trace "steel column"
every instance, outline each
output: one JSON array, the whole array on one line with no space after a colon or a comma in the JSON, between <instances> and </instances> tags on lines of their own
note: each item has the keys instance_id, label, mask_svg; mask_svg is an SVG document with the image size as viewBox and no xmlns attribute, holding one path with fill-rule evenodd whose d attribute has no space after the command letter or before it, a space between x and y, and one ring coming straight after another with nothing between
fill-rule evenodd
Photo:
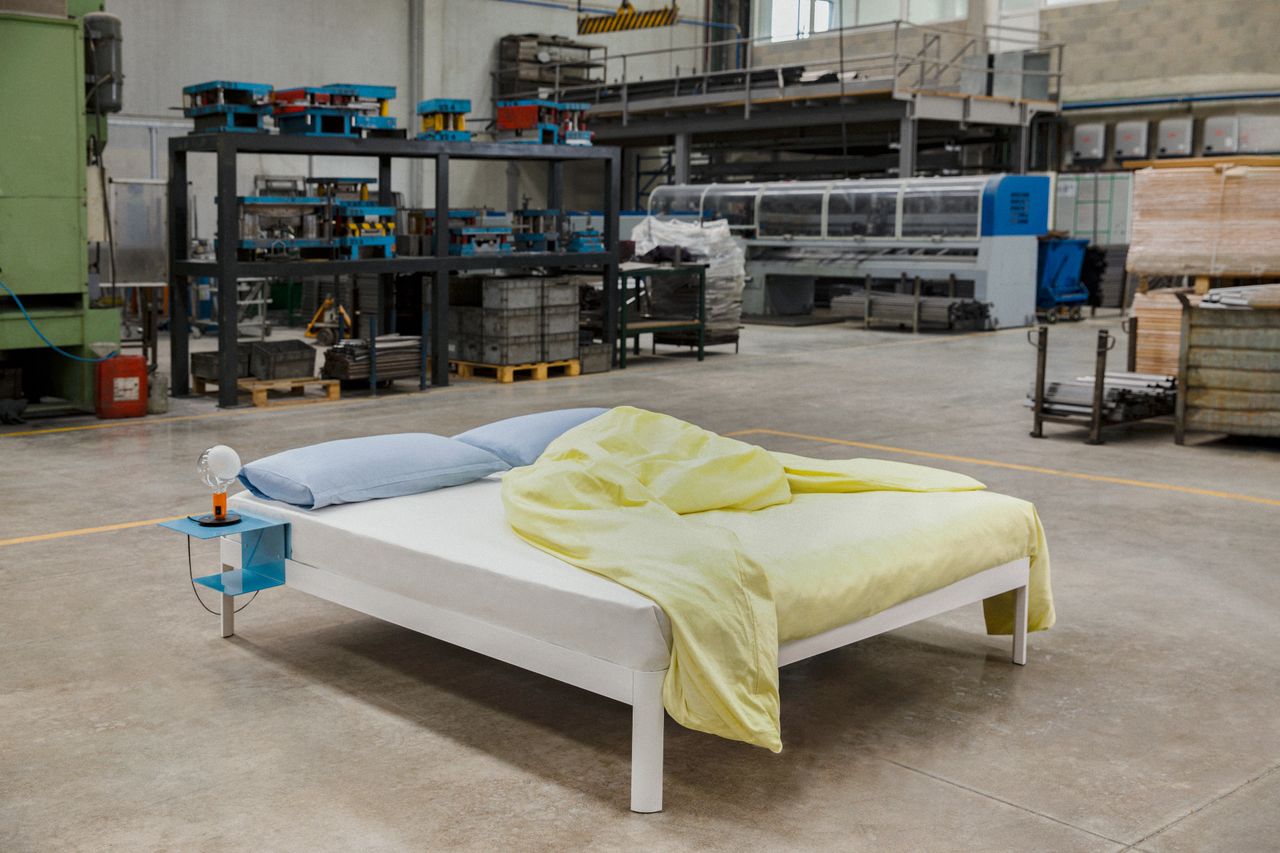
<instances>
[{"instance_id":1,"label":"steel column","mask_svg":"<svg viewBox=\"0 0 1280 853\"><path fill-rule=\"evenodd\" d=\"M216 258L218 289L218 405L222 408L232 408L238 404L238 361L236 349L238 337L238 299L236 270L239 235L239 213L237 201L236 150L230 134L221 134L216 146L217 176L216 180L217 236Z\"/></svg>"},{"instance_id":2,"label":"steel column","mask_svg":"<svg viewBox=\"0 0 1280 853\"><path fill-rule=\"evenodd\" d=\"M187 153L170 147L168 196L169 200L169 322L171 357L170 370L172 395L179 397L189 395L188 298L189 278L175 271L175 261L187 259L189 244L189 195L187 185Z\"/></svg>"},{"instance_id":3,"label":"steel column","mask_svg":"<svg viewBox=\"0 0 1280 853\"><path fill-rule=\"evenodd\" d=\"M619 209L621 193L621 166L620 153L615 151L615 155L605 161L604 202L604 242L609 259L604 266L604 311L603 336L604 342L610 344L612 354L617 337L621 301L618 284L619 260Z\"/></svg>"},{"instance_id":4,"label":"steel column","mask_svg":"<svg viewBox=\"0 0 1280 853\"><path fill-rule=\"evenodd\" d=\"M688 132L674 134L674 176L676 184L687 184L690 180L690 140Z\"/></svg>"},{"instance_id":5,"label":"steel column","mask_svg":"<svg viewBox=\"0 0 1280 853\"><path fill-rule=\"evenodd\" d=\"M917 120L911 112L899 119L899 178L906 178L914 177L916 162L917 132Z\"/></svg>"},{"instance_id":6,"label":"steel column","mask_svg":"<svg viewBox=\"0 0 1280 853\"><path fill-rule=\"evenodd\" d=\"M435 226L433 238L433 253L443 264L434 274L430 311L431 381L432 386L448 386L449 380L448 326L447 321L450 270L449 265L449 155L441 153L435 158Z\"/></svg>"}]
</instances>

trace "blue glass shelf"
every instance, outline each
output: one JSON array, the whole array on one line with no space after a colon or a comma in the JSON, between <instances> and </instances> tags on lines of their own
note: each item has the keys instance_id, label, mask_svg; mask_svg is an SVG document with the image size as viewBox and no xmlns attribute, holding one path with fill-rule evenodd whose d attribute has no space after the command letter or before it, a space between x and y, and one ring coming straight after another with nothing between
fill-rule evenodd
<instances>
[{"instance_id":1,"label":"blue glass shelf","mask_svg":"<svg viewBox=\"0 0 1280 853\"><path fill-rule=\"evenodd\" d=\"M239 524L211 527L203 526L188 518L162 522L159 526L203 540L209 540L231 536L240 536L241 568L194 578L195 582L228 596L238 596L286 584L286 562L290 555L290 526L288 522L275 520L239 513L241 520Z\"/></svg>"},{"instance_id":2,"label":"blue glass shelf","mask_svg":"<svg viewBox=\"0 0 1280 853\"><path fill-rule=\"evenodd\" d=\"M277 578L257 572L237 569L232 571L218 573L196 578L195 582L206 586L228 596L236 596L284 585L284 578Z\"/></svg>"},{"instance_id":3,"label":"blue glass shelf","mask_svg":"<svg viewBox=\"0 0 1280 853\"><path fill-rule=\"evenodd\" d=\"M275 520L271 520L241 513L237 513L242 517L239 524L211 527L201 525L189 518L185 518L161 523L158 525L198 539L207 540L265 529L288 523Z\"/></svg>"}]
</instances>

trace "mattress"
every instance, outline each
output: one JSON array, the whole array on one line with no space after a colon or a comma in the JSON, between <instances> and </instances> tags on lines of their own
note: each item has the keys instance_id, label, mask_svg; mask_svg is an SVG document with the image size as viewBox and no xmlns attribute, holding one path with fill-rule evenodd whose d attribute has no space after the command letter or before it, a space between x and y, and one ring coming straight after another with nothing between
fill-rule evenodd
<instances>
[{"instance_id":1,"label":"mattress","mask_svg":"<svg viewBox=\"0 0 1280 853\"><path fill-rule=\"evenodd\" d=\"M311 511L241 493L230 498L231 509L291 523L292 560L632 669L651 672L666 669L670 659L670 625L661 609L651 600L612 581L570 565L527 544L516 536L505 520L499 477L421 494L328 507Z\"/></svg>"}]
</instances>

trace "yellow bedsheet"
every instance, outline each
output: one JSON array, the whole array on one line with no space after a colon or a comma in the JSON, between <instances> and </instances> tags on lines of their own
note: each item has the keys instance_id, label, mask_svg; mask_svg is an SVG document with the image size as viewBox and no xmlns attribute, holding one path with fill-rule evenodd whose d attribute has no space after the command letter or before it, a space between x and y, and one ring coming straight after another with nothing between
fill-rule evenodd
<instances>
[{"instance_id":1,"label":"yellow bedsheet","mask_svg":"<svg viewBox=\"0 0 1280 853\"><path fill-rule=\"evenodd\" d=\"M1030 503L984 491L981 483L963 475L920 466L871 459L823 460L773 452L711 433L668 416L622 406L563 434L531 466L511 470L503 479L503 499L509 523L524 540L572 564L609 578L654 600L666 612L672 628L672 658L664 686L664 705L673 718L688 727L780 751L777 655L779 643L810 636L872 614L975 573L1024 556L1031 557L1030 628L1050 628L1054 617L1048 577L1048 553L1039 519ZM987 630L1006 634L1013 628L1012 594L986 601Z\"/></svg>"}]
</instances>

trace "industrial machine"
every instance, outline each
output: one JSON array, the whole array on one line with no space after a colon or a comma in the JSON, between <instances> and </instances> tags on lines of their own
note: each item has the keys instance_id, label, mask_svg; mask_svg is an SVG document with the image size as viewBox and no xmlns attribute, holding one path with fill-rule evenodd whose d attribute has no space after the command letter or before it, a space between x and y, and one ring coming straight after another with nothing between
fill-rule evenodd
<instances>
[{"instance_id":1,"label":"industrial machine","mask_svg":"<svg viewBox=\"0 0 1280 853\"><path fill-rule=\"evenodd\" d=\"M217 80L183 87L183 115L194 120L194 133L217 132L267 133L265 119L271 113L273 86L266 84L226 81Z\"/></svg>"},{"instance_id":2,"label":"industrial machine","mask_svg":"<svg viewBox=\"0 0 1280 853\"><path fill-rule=\"evenodd\" d=\"M351 259L392 257L395 253L395 206L380 206L369 199L370 178L279 178L259 175L255 182L255 195L238 197L240 213L240 238L238 246L243 259L280 257L322 259Z\"/></svg>"},{"instance_id":3,"label":"industrial machine","mask_svg":"<svg viewBox=\"0 0 1280 853\"><path fill-rule=\"evenodd\" d=\"M663 186L651 193L649 214L658 218L693 217L702 221L724 219L746 246L749 283L744 295L743 313L807 313L813 305L816 280L823 279L868 289L914 292L939 286L953 299L967 299L989 305L987 326L1025 326L1035 322L1038 238L1049 230L1050 182L1048 175L990 175L961 177Z\"/></svg>"},{"instance_id":4,"label":"industrial machine","mask_svg":"<svg viewBox=\"0 0 1280 853\"><path fill-rule=\"evenodd\" d=\"M586 103L560 102L538 99L516 99L496 101L496 124L500 141L531 144L549 144L592 145L592 133L586 128L585 115L590 106Z\"/></svg>"},{"instance_id":5,"label":"industrial machine","mask_svg":"<svg viewBox=\"0 0 1280 853\"><path fill-rule=\"evenodd\" d=\"M466 256L510 253L515 249L514 233L510 215L505 212L482 209L450 209L448 215L449 229L448 254L456 256ZM421 239L417 249L418 253L429 253L435 232L435 211L431 209L406 211L408 233Z\"/></svg>"},{"instance_id":6,"label":"industrial machine","mask_svg":"<svg viewBox=\"0 0 1280 853\"><path fill-rule=\"evenodd\" d=\"M512 224L516 251L550 252L555 250L559 244L558 222L560 213L555 209L536 209L527 207L527 199L526 206L512 213Z\"/></svg>"},{"instance_id":7,"label":"industrial machine","mask_svg":"<svg viewBox=\"0 0 1280 853\"><path fill-rule=\"evenodd\" d=\"M419 102L416 109L420 124L420 130L416 138L420 140L469 142L472 134L466 129L465 116L471 109L471 101L467 99L448 99L438 98Z\"/></svg>"},{"instance_id":8,"label":"industrial machine","mask_svg":"<svg viewBox=\"0 0 1280 853\"><path fill-rule=\"evenodd\" d=\"M103 3L69 0L69 18L0 12L0 95L0 225L0 279L17 298L0 288L0 400L18 400L28 416L93 411L95 403L95 348L104 355L120 348L120 311L115 308L96 309L89 267L90 241L102 244L104 256L111 250L104 204L106 177L100 165L107 138L106 114L120 109L123 78L119 18L101 13ZM90 181L96 193L89 200Z\"/></svg>"},{"instance_id":9,"label":"industrial machine","mask_svg":"<svg viewBox=\"0 0 1280 853\"><path fill-rule=\"evenodd\" d=\"M397 96L395 86L347 84L331 84L318 87L301 87L274 91L273 115L280 133L317 137L335 137L358 138L368 135L381 135L396 132L396 119L389 114L389 102Z\"/></svg>"}]
</instances>

